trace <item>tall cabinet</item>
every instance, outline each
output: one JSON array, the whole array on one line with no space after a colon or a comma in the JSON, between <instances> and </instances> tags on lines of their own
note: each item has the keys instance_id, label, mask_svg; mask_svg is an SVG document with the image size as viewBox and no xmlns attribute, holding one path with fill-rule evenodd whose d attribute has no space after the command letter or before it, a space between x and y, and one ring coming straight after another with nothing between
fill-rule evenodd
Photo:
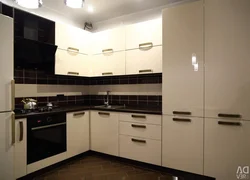
<instances>
[{"instance_id":1,"label":"tall cabinet","mask_svg":"<svg viewBox=\"0 0 250 180\"><path fill-rule=\"evenodd\" d=\"M219 180L235 180L239 166L242 168L250 165L250 158L249 154L250 150L249 140L250 124L250 113L249 109L250 105L250 80L249 76L250 58L250 53L249 49L250 45L250 0L205 0L205 56L206 60L205 83L205 129L204 174L210 176L215 177Z\"/></svg>"},{"instance_id":2,"label":"tall cabinet","mask_svg":"<svg viewBox=\"0 0 250 180\"><path fill-rule=\"evenodd\" d=\"M187 3L163 10L163 115L163 129L162 144L163 148L162 155L162 165L171 168L199 174L203 174L203 126L204 122L203 117L203 89L204 85L203 52L203 0Z\"/></svg>"}]
</instances>

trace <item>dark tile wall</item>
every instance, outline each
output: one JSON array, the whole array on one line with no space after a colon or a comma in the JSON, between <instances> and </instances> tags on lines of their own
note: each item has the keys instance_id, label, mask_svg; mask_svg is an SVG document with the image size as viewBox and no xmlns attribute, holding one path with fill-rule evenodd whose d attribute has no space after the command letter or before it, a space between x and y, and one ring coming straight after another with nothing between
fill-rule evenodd
<instances>
[{"instance_id":1,"label":"dark tile wall","mask_svg":"<svg viewBox=\"0 0 250 180\"><path fill-rule=\"evenodd\" d=\"M52 84L69 85L103 85L130 84L161 84L162 82L162 74L160 73L154 74L132 75L115 76L105 77L94 77L90 78L86 77L75 77L69 76L53 75L49 75L42 71L33 70L21 69L15 69L14 75L16 83L17 84L49 84L54 85Z\"/></svg>"}]
</instances>

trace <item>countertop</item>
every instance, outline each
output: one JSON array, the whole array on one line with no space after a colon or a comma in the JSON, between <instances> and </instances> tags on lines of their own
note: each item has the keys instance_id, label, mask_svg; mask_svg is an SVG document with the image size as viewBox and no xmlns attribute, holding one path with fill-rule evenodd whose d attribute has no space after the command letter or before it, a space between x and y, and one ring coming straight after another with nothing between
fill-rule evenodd
<instances>
[{"instance_id":1,"label":"countertop","mask_svg":"<svg viewBox=\"0 0 250 180\"><path fill-rule=\"evenodd\" d=\"M74 105L70 106L63 106L59 108L54 108L53 111L47 112L32 112L24 114L18 113L15 114L15 118L17 119L26 118L31 116L35 116L40 115L57 113L64 112L72 112L90 110L106 111L115 112L123 112L132 113L151 114L160 115L162 114L162 110L161 108L139 107L133 107L128 106L116 109L103 108L94 106L78 105Z\"/></svg>"}]
</instances>

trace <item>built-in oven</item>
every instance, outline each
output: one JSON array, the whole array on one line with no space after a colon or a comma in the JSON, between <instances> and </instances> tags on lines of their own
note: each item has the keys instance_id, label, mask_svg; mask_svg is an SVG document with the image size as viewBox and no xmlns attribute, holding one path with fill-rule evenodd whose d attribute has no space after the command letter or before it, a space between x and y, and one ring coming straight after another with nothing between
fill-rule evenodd
<instances>
[{"instance_id":1,"label":"built-in oven","mask_svg":"<svg viewBox=\"0 0 250 180\"><path fill-rule=\"evenodd\" d=\"M30 164L47 158L61 153L66 152L66 146L67 148L66 139L66 113L47 113L49 114L37 115L29 117L28 116L27 123L27 163Z\"/></svg>"}]
</instances>

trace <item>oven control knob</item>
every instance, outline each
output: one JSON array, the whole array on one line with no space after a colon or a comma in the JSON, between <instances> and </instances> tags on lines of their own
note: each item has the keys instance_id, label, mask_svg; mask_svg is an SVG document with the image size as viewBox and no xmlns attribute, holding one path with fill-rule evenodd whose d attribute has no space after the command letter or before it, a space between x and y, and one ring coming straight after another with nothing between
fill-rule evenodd
<instances>
[{"instance_id":1,"label":"oven control knob","mask_svg":"<svg viewBox=\"0 0 250 180\"><path fill-rule=\"evenodd\" d=\"M47 119L47 122L51 122L52 120L51 116L50 118L49 116Z\"/></svg>"}]
</instances>

